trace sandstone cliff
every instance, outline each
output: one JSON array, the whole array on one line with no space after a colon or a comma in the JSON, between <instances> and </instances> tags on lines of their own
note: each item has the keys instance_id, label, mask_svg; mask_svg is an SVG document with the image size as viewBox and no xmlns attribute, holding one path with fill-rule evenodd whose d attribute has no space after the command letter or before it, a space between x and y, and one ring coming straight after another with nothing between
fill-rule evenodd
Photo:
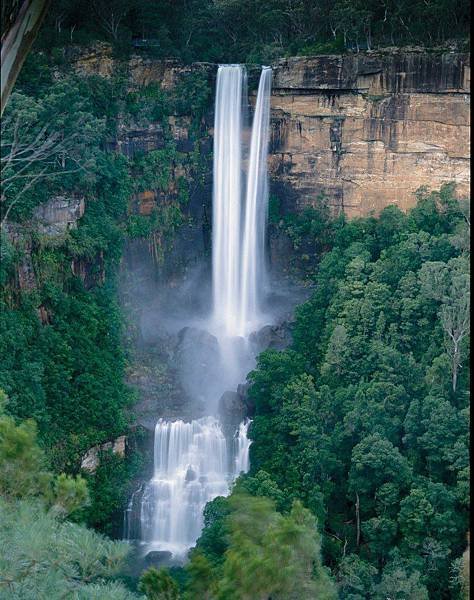
<instances>
[{"instance_id":1,"label":"sandstone cliff","mask_svg":"<svg viewBox=\"0 0 474 600\"><path fill-rule=\"evenodd\" d=\"M456 181L459 194L467 194L469 185L469 159L470 71L468 54L454 53L439 54L413 50L331 56L295 57L275 62L272 98L272 132L269 162L272 193L279 197L285 211L296 211L315 204L324 196L335 211L344 210L348 216L366 215L372 211L376 213L389 204L396 204L404 211L415 203L414 193L421 185L436 190L445 182ZM201 63L185 66L175 62L133 57L128 64L131 86L136 87L159 81L164 88L171 88L183 72L199 69L207 72L211 85L215 79L216 65ZM110 76L115 68L108 49L103 47L77 59L78 70ZM126 144L131 138L146 149L154 147L159 125L143 131L122 132ZM186 123L172 122L175 138L185 146L187 137ZM212 134L212 106L207 124Z\"/></svg>"},{"instance_id":2,"label":"sandstone cliff","mask_svg":"<svg viewBox=\"0 0 474 600\"><path fill-rule=\"evenodd\" d=\"M461 194L469 192L469 81L470 73L467 55L453 54L438 55L414 52L397 54L331 56L287 59L275 64L272 104L272 139L270 160L273 188L278 195L285 199L289 210L316 203L319 194L326 195L330 204L343 210L350 216L366 214L393 203L405 210L414 204L414 193L421 185L437 190L444 182L455 181Z\"/></svg>"}]
</instances>

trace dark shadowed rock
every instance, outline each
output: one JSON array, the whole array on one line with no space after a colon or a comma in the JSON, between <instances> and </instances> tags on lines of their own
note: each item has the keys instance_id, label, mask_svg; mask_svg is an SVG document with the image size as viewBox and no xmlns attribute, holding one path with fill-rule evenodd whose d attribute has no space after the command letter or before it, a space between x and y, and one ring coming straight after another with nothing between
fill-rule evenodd
<instances>
[{"instance_id":1,"label":"dark shadowed rock","mask_svg":"<svg viewBox=\"0 0 474 600\"><path fill-rule=\"evenodd\" d=\"M168 551L150 551L145 557L145 562L147 566L162 567L169 563L172 558L172 553Z\"/></svg>"},{"instance_id":2,"label":"dark shadowed rock","mask_svg":"<svg viewBox=\"0 0 474 600\"><path fill-rule=\"evenodd\" d=\"M221 397L219 401L218 410L222 420L227 420L231 419L232 421L236 420L239 422L243 419L246 414L246 407L241 397L238 392L230 391L226 391Z\"/></svg>"},{"instance_id":3,"label":"dark shadowed rock","mask_svg":"<svg viewBox=\"0 0 474 600\"><path fill-rule=\"evenodd\" d=\"M258 331L253 333L249 337L250 341L255 347L258 352L260 352L268 348L278 350L284 350L291 342L291 336L287 327L283 324L276 325L266 325Z\"/></svg>"},{"instance_id":4,"label":"dark shadowed rock","mask_svg":"<svg viewBox=\"0 0 474 600\"><path fill-rule=\"evenodd\" d=\"M184 389L189 396L197 401L205 399L208 395L212 382L219 378L220 370L220 349L216 337L206 331L192 327L185 327L178 334L178 344L175 355L175 363Z\"/></svg>"}]
</instances>

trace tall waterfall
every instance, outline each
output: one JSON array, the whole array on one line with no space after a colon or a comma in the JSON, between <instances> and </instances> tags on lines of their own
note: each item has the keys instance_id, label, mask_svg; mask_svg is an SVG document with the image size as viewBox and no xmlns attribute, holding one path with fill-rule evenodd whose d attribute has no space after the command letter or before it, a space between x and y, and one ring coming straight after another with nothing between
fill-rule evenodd
<instances>
[{"instance_id":1,"label":"tall waterfall","mask_svg":"<svg viewBox=\"0 0 474 600\"><path fill-rule=\"evenodd\" d=\"M248 329L255 325L258 321L260 309L261 291L265 278L265 261L264 257L265 243L265 234L268 206L268 189L267 160L270 120L270 102L272 71L270 67L263 67L259 84L252 130L246 192L245 215L242 249L242 260L240 278L239 331L241 335L249 333Z\"/></svg>"},{"instance_id":2,"label":"tall waterfall","mask_svg":"<svg viewBox=\"0 0 474 600\"><path fill-rule=\"evenodd\" d=\"M242 130L244 121L243 112L245 103L244 90L246 78L244 68L238 65L221 65L218 70L217 79L214 131L213 243L213 285L214 321L226 336L245 336L257 325L260 312L261 289L265 278L264 257L265 232L268 201L267 160L270 116L270 101L272 70L268 67L263 67L258 90L252 129L246 186L242 184ZM242 192L245 186L245 198Z\"/></svg>"},{"instance_id":3,"label":"tall waterfall","mask_svg":"<svg viewBox=\"0 0 474 600\"><path fill-rule=\"evenodd\" d=\"M241 182L243 103L243 90L245 79L245 71L241 65L223 65L218 67L215 106L213 176L213 286L214 318L218 327L223 327L226 335L236 335L239 318L239 289L241 246L240 224L241 220Z\"/></svg>"},{"instance_id":4,"label":"tall waterfall","mask_svg":"<svg viewBox=\"0 0 474 600\"><path fill-rule=\"evenodd\" d=\"M272 71L267 67L262 68L252 128L247 177L243 177L243 132L247 99L245 68L239 65L223 65L218 68L216 95L214 133L213 240L213 328L218 339L220 357L219 382L224 390L234 389L242 381L254 358L244 340L258 324L260 313L261 289L265 274L264 263L264 246L268 196L267 169L266 165L269 130L270 98ZM208 416L191 422L159 420L155 428L154 449L154 475L141 493L140 516L141 539L151 549L171 551L175 556L183 556L199 537L203 524L203 510L206 503L219 495L227 495L232 481L241 473L249 470L248 419L241 423L233 437L227 440L216 417ZM134 505L133 496L125 515L126 529L130 531Z\"/></svg>"}]
</instances>

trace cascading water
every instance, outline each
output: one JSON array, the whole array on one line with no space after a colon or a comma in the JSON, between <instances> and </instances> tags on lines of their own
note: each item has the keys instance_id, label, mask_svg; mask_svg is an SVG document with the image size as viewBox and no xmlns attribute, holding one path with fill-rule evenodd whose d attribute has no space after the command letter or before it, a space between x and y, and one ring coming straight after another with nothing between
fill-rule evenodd
<instances>
[{"instance_id":1,"label":"cascading water","mask_svg":"<svg viewBox=\"0 0 474 600\"><path fill-rule=\"evenodd\" d=\"M248 437L248 428L251 421L247 419L240 424L235 436L235 445L234 474L237 476L242 473L246 473L249 469L249 450L251 442Z\"/></svg>"},{"instance_id":2,"label":"cascading water","mask_svg":"<svg viewBox=\"0 0 474 600\"><path fill-rule=\"evenodd\" d=\"M239 289L241 246L240 224L241 220L241 182L243 103L243 90L245 79L245 71L241 65L222 65L218 67L216 93L214 130L213 187L213 284L214 319L218 327L223 327L226 335L235 335L237 331L239 308Z\"/></svg>"},{"instance_id":3,"label":"cascading water","mask_svg":"<svg viewBox=\"0 0 474 600\"><path fill-rule=\"evenodd\" d=\"M238 326L240 335L248 334L259 321L262 285L265 281L265 263L264 258L266 225L268 205L268 190L267 159L270 123L270 102L272 71L270 67L263 67L259 84L252 130L246 192L245 217L243 235L240 280L239 322Z\"/></svg>"},{"instance_id":4,"label":"cascading water","mask_svg":"<svg viewBox=\"0 0 474 600\"><path fill-rule=\"evenodd\" d=\"M246 77L244 68L239 65L222 65L218 68L214 130L213 246L213 285L214 319L216 327L221 329L221 337L246 336L259 324L261 292L265 279L264 257L265 235L268 201L267 159L270 121L270 102L272 71L270 67L263 67L260 79L252 128L244 204L242 204L242 131L244 120L244 92Z\"/></svg>"},{"instance_id":5,"label":"cascading water","mask_svg":"<svg viewBox=\"0 0 474 600\"><path fill-rule=\"evenodd\" d=\"M264 67L261 74L252 129L247 185L242 186L242 138L246 100L246 71L241 65L223 65L218 68L214 132L213 249L213 316L210 328L215 332L220 352L220 383L223 390L235 389L244 377L254 359L245 338L258 323L260 312L260 289L264 280L264 245L268 196L266 161L269 131L269 112L271 81L271 69ZM154 474L141 495L140 516L141 538L149 550L170 550L175 557L183 556L199 537L203 523L203 510L206 503L219 495L227 495L232 482L240 473L249 471L249 441L247 434L250 420L241 422L232 439L226 440L219 422L215 417L210 416L187 423L180 420L173 422L159 420L155 429L154 454ZM133 512L133 497L126 514L127 529L131 531L130 516ZM211 413L217 399L208 398L208 406ZM244 186L246 190L245 204L242 197Z\"/></svg>"},{"instance_id":6,"label":"cascading water","mask_svg":"<svg viewBox=\"0 0 474 600\"><path fill-rule=\"evenodd\" d=\"M217 496L227 494L230 482L234 474L229 471L227 444L218 421L211 416L187 423L182 421L168 422L160 419L156 425L154 447L154 474L147 486L143 496L140 516L143 541L147 542L150 549L171 551L175 556L183 555L196 541L202 528L202 515L205 504Z\"/></svg>"}]
</instances>

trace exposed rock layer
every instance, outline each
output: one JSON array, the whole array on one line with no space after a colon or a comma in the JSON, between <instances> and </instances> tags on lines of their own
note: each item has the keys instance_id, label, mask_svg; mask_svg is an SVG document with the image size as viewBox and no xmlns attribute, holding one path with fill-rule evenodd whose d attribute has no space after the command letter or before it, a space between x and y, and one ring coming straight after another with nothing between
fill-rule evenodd
<instances>
[{"instance_id":1,"label":"exposed rock layer","mask_svg":"<svg viewBox=\"0 0 474 600\"><path fill-rule=\"evenodd\" d=\"M288 59L275 64L272 104L272 130L271 167L273 191L286 202L286 210L297 210L316 203L320 194L326 195L331 206L344 210L349 216L367 215L371 210L378 212L387 204L396 204L404 211L415 203L414 193L421 185L437 190L444 182L455 181L461 194L467 193L469 184L469 86L470 72L467 55L457 54L436 55L412 52L382 55L354 55Z\"/></svg>"},{"instance_id":2,"label":"exposed rock layer","mask_svg":"<svg viewBox=\"0 0 474 600\"><path fill-rule=\"evenodd\" d=\"M272 130L270 168L272 192L279 198L285 211L297 211L317 203L323 194L335 211L343 210L350 216L366 215L372 211L378 212L387 204L396 204L404 211L415 203L414 192L423 185L436 190L445 182L456 181L459 194L466 194L469 186L469 132L470 78L469 55L457 53L438 54L419 51L394 51L390 52L290 58L275 62L272 98ZM184 66L176 62L133 57L129 62L130 84L135 87L158 81L166 89L172 88L184 72L204 70L213 82L217 66L205 62ZM106 47L78 59L77 68L81 71L112 75L114 64ZM157 135L156 124L148 131L123 132L128 139L142 146L158 147L159 143L149 143ZM171 122L174 137L184 144L188 136L185 123ZM209 129L213 115L209 115Z\"/></svg>"}]
</instances>

